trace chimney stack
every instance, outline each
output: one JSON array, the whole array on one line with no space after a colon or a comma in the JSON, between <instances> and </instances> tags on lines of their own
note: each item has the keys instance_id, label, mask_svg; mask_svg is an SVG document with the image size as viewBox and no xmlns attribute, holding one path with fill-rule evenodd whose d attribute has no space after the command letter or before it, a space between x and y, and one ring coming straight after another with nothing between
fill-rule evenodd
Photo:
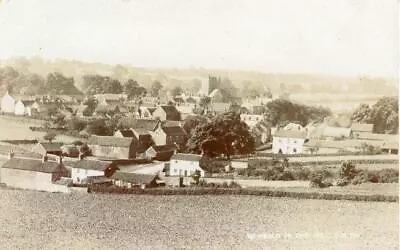
<instances>
[{"instance_id":1,"label":"chimney stack","mask_svg":"<svg viewBox=\"0 0 400 250\"><path fill-rule=\"evenodd\" d=\"M83 160L84 156L85 155L81 152L79 152L78 160L79 158L79 160Z\"/></svg>"},{"instance_id":2,"label":"chimney stack","mask_svg":"<svg viewBox=\"0 0 400 250\"><path fill-rule=\"evenodd\" d=\"M43 155L42 158L42 163L44 163L48 161L48 158L47 153Z\"/></svg>"},{"instance_id":3,"label":"chimney stack","mask_svg":"<svg viewBox=\"0 0 400 250\"><path fill-rule=\"evenodd\" d=\"M60 164L62 164L62 156L60 155L57 159L57 163Z\"/></svg>"}]
</instances>

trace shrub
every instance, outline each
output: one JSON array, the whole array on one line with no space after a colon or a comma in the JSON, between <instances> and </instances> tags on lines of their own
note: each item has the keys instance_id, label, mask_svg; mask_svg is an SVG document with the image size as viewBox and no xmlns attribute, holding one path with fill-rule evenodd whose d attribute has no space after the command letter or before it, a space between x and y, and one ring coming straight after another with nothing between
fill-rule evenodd
<instances>
[{"instance_id":1,"label":"shrub","mask_svg":"<svg viewBox=\"0 0 400 250\"><path fill-rule=\"evenodd\" d=\"M357 172L355 165L350 162L343 162L341 167L339 173L340 178L346 178L350 180L351 180L356 176Z\"/></svg>"},{"instance_id":2,"label":"shrub","mask_svg":"<svg viewBox=\"0 0 400 250\"><path fill-rule=\"evenodd\" d=\"M293 180L294 180L293 173L289 171L283 171L282 173L278 173L278 180L288 181Z\"/></svg>"},{"instance_id":3,"label":"shrub","mask_svg":"<svg viewBox=\"0 0 400 250\"><path fill-rule=\"evenodd\" d=\"M349 180L345 178L340 178L342 179L337 180L336 185L339 186L347 186L349 184Z\"/></svg>"},{"instance_id":4,"label":"shrub","mask_svg":"<svg viewBox=\"0 0 400 250\"><path fill-rule=\"evenodd\" d=\"M299 180L309 180L310 178L311 172L309 168L299 167L301 168L297 168L293 171L293 175L294 179Z\"/></svg>"},{"instance_id":5,"label":"shrub","mask_svg":"<svg viewBox=\"0 0 400 250\"><path fill-rule=\"evenodd\" d=\"M311 173L310 180L311 187L321 187L319 188L323 187L323 173L320 171L315 171Z\"/></svg>"},{"instance_id":6,"label":"shrub","mask_svg":"<svg viewBox=\"0 0 400 250\"><path fill-rule=\"evenodd\" d=\"M379 183L395 183L399 181L399 173L398 169L383 169L377 172L377 174Z\"/></svg>"}]
</instances>

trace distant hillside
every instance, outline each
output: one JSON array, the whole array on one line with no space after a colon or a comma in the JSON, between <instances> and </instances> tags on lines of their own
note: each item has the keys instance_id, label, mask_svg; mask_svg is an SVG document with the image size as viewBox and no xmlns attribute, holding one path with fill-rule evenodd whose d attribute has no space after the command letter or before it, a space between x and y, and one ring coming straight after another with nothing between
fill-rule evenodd
<instances>
[{"instance_id":1,"label":"distant hillside","mask_svg":"<svg viewBox=\"0 0 400 250\"><path fill-rule=\"evenodd\" d=\"M224 78L229 78L236 87L241 88L245 85L250 85L258 87L268 87L273 91L280 91L283 84L287 92L294 93L308 92L321 93L335 93L380 94L384 95L391 94L395 91L397 92L396 83L395 79L371 78L351 78L307 75L291 74L277 74L248 71L195 68L182 69L166 68L140 68L127 65L110 65L98 63L88 63L77 61L62 60L46 61L39 57L34 57L29 59L21 58L16 58L0 61L2 66L11 66L22 72L29 73L34 73L44 77L49 73L56 72L60 72L68 77L73 77L75 80L75 85L79 87L82 82L82 76L89 74L97 74L109 76L117 79L123 82L130 78L135 79L141 85L147 88L156 80L161 82L164 87L171 88L175 86L190 87L197 85L203 81L207 81L209 75L218 76Z\"/></svg>"}]
</instances>

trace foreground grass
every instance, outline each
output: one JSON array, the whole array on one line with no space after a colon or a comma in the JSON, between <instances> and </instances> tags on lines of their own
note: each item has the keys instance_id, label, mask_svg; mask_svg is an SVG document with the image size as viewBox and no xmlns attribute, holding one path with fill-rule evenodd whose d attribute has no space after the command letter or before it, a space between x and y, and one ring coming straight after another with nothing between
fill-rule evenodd
<instances>
[{"instance_id":1,"label":"foreground grass","mask_svg":"<svg viewBox=\"0 0 400 250\"><path fill-rule=\"evenodd\" d=\"M91 194L58 194L28 191L0 189L0 222L0 249L7 249L174 249L178 248L205 249L288 249L394 249L398 243L398 203L380 203L313 200L302 200L248 196L146 196Z\"/></svg>"}]
</instances>

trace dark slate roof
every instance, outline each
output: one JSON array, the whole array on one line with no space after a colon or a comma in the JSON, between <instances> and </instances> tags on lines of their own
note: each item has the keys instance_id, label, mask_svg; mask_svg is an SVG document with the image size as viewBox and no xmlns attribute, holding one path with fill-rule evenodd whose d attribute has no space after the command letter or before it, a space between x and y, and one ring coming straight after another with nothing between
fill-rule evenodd
<instances>
[{"instance_id":1,"label":"dark slate roof","mask_svg":"<svg viewBox=\"0 0 400 250\"><path fill-rule=\"evenodd\" d=\"M147 107L147 108L151 115L152 113L153 115L153 112L157 109L154 107Z\"/></svg>"},{"instance_id":2,"label":"dark slate roof","mask_svg":"<svg viewBox=\"0 0 400 250\"><path fill-rule=\"evenodd\" d=\"M163 109L167 116L167 119L170 120L180 120L180 113L176 108L175 106L169 105L161 105L160 108Z\"/></svg>"},{"instance_id":3,"label":"dark slate roof","mask_svg":"<svg viewBox=\"0 0 400 250\"><path fill-rule=\"evenodd\" d=\"M292 130L277 130L274 135L274 137L278 137L293 138L300 138L305 139L307 137L307 133L305 132L298 131Z\"/></svg>"},{"instance_id":4,"label":"dark slate roof","mask_svg":"<svg viewBox=\"0 0 400 250\"><path fill-rule=\"evenodd\" d=\"M351 128L353 131L364 132L372 132L373 130L373 124L359 123L352 123Z\"/></svg>"},{"instance_id":5,"label":"dark slate roof","mask_svg":"<svg viewBox=\"0 0 400 250\"><path fill-rule=\"evenodd\" d=\"M123 127L128 127L134 129L144 129L148 131L152 130L156 127L157 123L157 121L152 119L136 119L132 117L123 117L120 121L121 125L125 126Z\"/></svg>"},{"instance_id":6,"label":"dark slate roof","mask_svg":"<svg viewBox=\"0 0 400 250\"><path fill-rule=\"evenodd\" d=\"M202 157L202 155L190 154L183 154L179 153L174 155L171 157L171 160L177 160L194 161L200 161Z\"/></svg>"},{"instance_id":7,"label":"dark slate roof","mask_svg":"<svg viewBox=\"0 0 400 250\"><path fill-rule=\"evenodd\" d=\"M157 178L157 175L143 174L128 173L124 172L117 171L110 177L111 179L120 180L134 184L148 184L150 183Z\"/></svg>"},{"instance_id":8,"label":"dark slate roof","mask_svg":"<svg viewBox=\"0 0 400 250\"><path fill-rule=\"evenodd\" d=\"M166 127L162 127L163 131L168 135L177 136L186 135L186 132L184 131L182 127L178 126L170 126Z\"/></svg>"},{"instance_id":9,"label":"dark slate roof","mask_svg":"<svg viewBox=\"0 0 400 250\"><path fill-rule=\"evenodd\" d=\"M59 142L41 142L40 144L46 151L47 152L55 152L60 151L61 153L61 148L63 145L63 143Z\"/></svg>"},{"instance_id":10,"label":"dark slate roof","mask_svg":"<svg viewBox=\"0 0 400 250\"><path fill-rule=\"evenodd\" d=\"M21 102L25 105L23 106L28 107L31 106L34 102L35 104L35 100L21 100Z\"/></svg>"},{"instance_id":11,"label":"dark slate roof","mask_svg":"<svg viewBox=\"0 0 400 250\"><path fill-rule=\"evenodd\" d=\"M130 147L131 143L137 138L126 137L128 138L121 138L113 136L96 136L92 135L88 140L88 145L97 145L104 146L123 147Z\"/></svg>"},{"instance_id":12,"label":"dark slate roof","mask_svg":"<svg viewBox=\"0 0 400 250\"><path fill-rule=\"evenodd\" d=\"M136 128L131 130L133 131L140 136L145 135L150 135L149 131L145 129L141 128Z\"/></svg>"},{"instance_id":13,"label":"dark slate roof","mask_svg":"<svg viewBox=\"0 0 400 250\"><path fill-rule=\"evenodd\" d=\"M119 131L122 135L124 137L133 137L135 136L133 132L134 131L127 129L129 130L119 130Z\"/></svg>"},{"instance_id":14,"label":"dark slate roof","mask_svg":"<svg viewBox=\"0 0 400 250\"><path fill-rule=\"evenodd\" d=\"M4 168L15 169L22 170L39 172L50 173L54 173L59 172L59 164L56 162L48 161L44 162L40 159L15 158L9 160L1 167Z\"/></svg>"},{"instance_id":15,"label":"dark slate roof","mask_svg":"<svg viewBox=\"0 0 400 250\"><path fill-rule=\"evenodd\" d=\"M177 149L178 148L174 145L161 145L157 146L155 145L151 147L157 152L173 151Z\"/></svg>"},{"instance_id":16,"label":"dark slate roof","mask_svg":"<svg viewBox=\"0 0 400 250\"><path fill-rule=\"evenodd\" d=\"M91 160L87 160L83 159L76 162L76 164L72 167L75 168L93 170L104 171L108 168L111 167L112 163L111 161L105 161Z\"/></svg>"}]
</instances>

